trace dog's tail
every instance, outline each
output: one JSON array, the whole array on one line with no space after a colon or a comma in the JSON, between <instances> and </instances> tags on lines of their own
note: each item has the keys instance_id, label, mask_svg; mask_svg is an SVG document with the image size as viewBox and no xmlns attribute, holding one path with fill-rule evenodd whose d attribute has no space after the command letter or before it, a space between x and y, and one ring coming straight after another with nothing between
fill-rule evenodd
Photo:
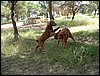
<instances>
[{"instance_id":1,"label":"dog's tail","mask_svg":"<svg viewBox=\"0 0 100 76\"><path fill-rule=\"evenodd\" d=\"M59 27L55 29L54 28L53 32L57 31L60 27Z\"/></svg>"}]
</instances>

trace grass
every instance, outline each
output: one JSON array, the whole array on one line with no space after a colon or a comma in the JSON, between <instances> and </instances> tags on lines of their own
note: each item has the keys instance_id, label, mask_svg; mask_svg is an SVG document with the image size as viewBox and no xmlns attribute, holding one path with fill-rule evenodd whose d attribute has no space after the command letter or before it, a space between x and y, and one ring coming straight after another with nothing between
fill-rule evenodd
<instances>
[{"instance_id":1,"label":"grass","mask_svg":"<svg viewBox=\"0 0 100 76\"><path fill-rule=\"evenodd\" d=\"M99 32L97 31L91 31L93 32L87 31L82 31L75 33L73 33L77 42L77 43L76 47L73 42L69 40L67 48L63 50L63 43L60 44L58 49L57 47L56 49L57 40L54 39L48 40L45 42L45 49L46 53L41 53L37 52L36 54L35 50L36 42L35 40L39 35L40 37L41 31L37 30L29 29L26 30L19 30L21 37L15 44L13 41L13 34L12 36L13 31L11 30L7 31L1 31L1 72L2 74L13 75L15 74L20 75L18 74L25 75L30 75L39 74L37 75L44 74L48 74L52 75L59 74L71 74L69 75L77 74L82 75L88 74L88 75L92 73L90 72L95 72L92 74L99 74L99 70L98 72L99 67L98 62L99 64L99 49L96 43L93 42L99 42ZM89 43L89 39L93 40L91 44ZM85 43L86 40L88 43L89 44ZM84 40L85 38L85 41Z\"/></svg>"},{"instance_id":2,"label":"grass","mask_svg":"<svg viewBox=\"0 0 100 76\"><path fill-rule=\"evenodd\" d=\"M58 20L54 20L57 22L58 26L71 26L69 27L75 26L88 25L95 24L97 20L98 19L94 20L89 16L83 16L85 17L81 16L75 16L75 18L72 22L71 19L68 19L64 17L64 19Z\"/></svg>"}]
</instances>

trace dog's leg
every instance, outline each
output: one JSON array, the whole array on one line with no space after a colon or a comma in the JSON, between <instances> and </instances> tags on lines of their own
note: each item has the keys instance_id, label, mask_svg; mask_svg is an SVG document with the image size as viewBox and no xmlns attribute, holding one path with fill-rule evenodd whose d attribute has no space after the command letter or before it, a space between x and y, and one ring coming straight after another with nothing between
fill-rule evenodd
<instances>
[{"instance_id":1,"label":"dog's leg","mask_svg":"<svg viewBox=\"0 0 100 76\"><path fill-rule=\"evenodd\" d=\"M71 35L73 34L70 34L70 38L74 41L74 45L76 46L76 42L73 36Z\"/></svg>"},{"instance_id":2,"label":"dog's leg","mask_svg":"<svg viewBox=\"0 0 100 76\"><path fill-rule=\"evenodd\" d=\"M58 27L54 29L53 32L57 31L60 27Z\"/></svg>"},{"instance_id":3,"label":"dog's leg","mask_svg":"<svg viewBox=\"0 0 100 76\"><path fill-rule=\"evenodd\" d=\"M67 46L67 44L68 36L65 36L63 42L64 40L64 48L68 47Z\"/></svg>"},{"instance_id":4,"label":"dog's leg","mask_svg":"<svg viewBox=\"0 0 100 76\"><path fill-rule=\"evenodd\" d=\"M60 40L58 40L57 47L57 49L60 42Z\"/></svg>"},{"instance_id":5,"label":"dog's leg","mask_svg":"<svg viewBox=\"0 0 100 76\"><path fill-rule=\"evenodd\" d=\"M35 52L36 50L37 52L37 50L39 46L37 44Z\"/></svg>"},{"instance_id":6,"label":"dog's leg","mask_svg":"<svg viewBox=\"0 0 100 76\"><path fill-rule=\"evenodd\" d=\"M76 42L74 38L70 32L70 36L69 36L74 42L76 46Z\"/></svg>"},{"instance_id":7,"label":"dog's leg","mask_svg":"<svg viewBox=\"0 0 100 76\"><path fill-rule=\"evenodd\" d=\"M44 44L41 44L40 48L40 52L45 52L43 51L44 47Z\"/></svg>"}]
</instances>

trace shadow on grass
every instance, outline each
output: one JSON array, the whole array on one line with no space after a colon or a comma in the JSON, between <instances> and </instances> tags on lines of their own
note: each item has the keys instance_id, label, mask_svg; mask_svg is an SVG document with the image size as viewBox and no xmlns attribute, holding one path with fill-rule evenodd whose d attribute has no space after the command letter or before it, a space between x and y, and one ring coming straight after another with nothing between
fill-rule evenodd
<instances>
[{"instance_id":1,"label":"shadow on grass","mask_svg":"<svg viewBox=\"0 0 100 76\"><path fill-rule=\"evenodd\" d=\"M59 48L56 48L56 46L57 40L53 39L51 40L47 40L45 43L45 49L46 53L36 53L34 52L36 44L35 40L30 38L22 38L15 44L13 44L13 40L11 37L9 42L8 40L6 44L2 44L1 65L1 74L6 75L31 75L38 74L36 75L45 74L52 74L50 75L59 74L71 74L69 75L76 74L91 74L92 71L94 75L99 74L99 48L94 44L86 44L81 41L81 43L77 41L77 45L75 47L74 42L68 40L68 44L67 48L62 51L63 47L63 43L60 43ZM81 37L82 39L86 39L86 37L99 39L98 38L98 32L93 32L89 33L85 32L77 32L79 33L74 33L75 38L82 36ZM86 35L87 34L89 35Z\"/></svg>"}]
</instances>

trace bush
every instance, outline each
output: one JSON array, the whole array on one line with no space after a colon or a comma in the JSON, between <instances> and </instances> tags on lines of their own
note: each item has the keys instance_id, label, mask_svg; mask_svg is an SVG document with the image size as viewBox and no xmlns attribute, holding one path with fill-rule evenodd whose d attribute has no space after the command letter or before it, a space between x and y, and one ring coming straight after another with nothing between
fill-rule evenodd
<instances>
[{"instance_id":1,"label":"bush","mask_svg":"<svg viewBox=\"0 0 100 76\"><path fill-rule=\"evenodd\" d=\"M1 18L1 24L6 23L7 22L7 18Z\"/></svg>"}]
</instances>

